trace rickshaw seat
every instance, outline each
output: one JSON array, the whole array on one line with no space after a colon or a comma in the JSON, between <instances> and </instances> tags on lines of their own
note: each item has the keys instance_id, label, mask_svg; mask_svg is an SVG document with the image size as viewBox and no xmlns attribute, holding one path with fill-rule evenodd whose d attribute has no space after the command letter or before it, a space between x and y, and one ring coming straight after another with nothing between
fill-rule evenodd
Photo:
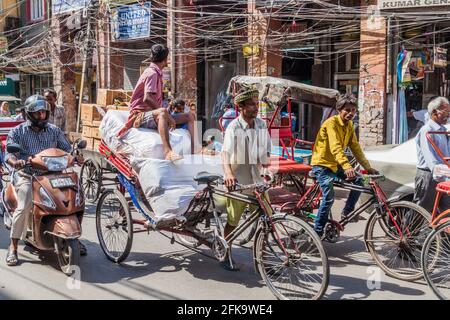
<instances>
[{"instance_id":1,"label":"rickshaw seat","mask_svg":"<svg viewBox=\"0 0 450 320\"><path fill-rule=\"evenodd\" d=\"M444 192L445 193L450 194L450 181L444 181L446 182L442 182L438 183L437 188L436 186L436 191L440 192Z\"/></svg>"},{"instance_id":2,"label":"rickshaw seat","mask_svg":"<svg viewBox=\"0 0 450 320\"><path fill-rule=\"evenodd\" d=\"M270 158L271 162L270 166L268 168L269 171L276 174L298 173L302 174L306 174L310 172L312 168L310 165L299 163L295 161L283 158L284 157L275 156L271 156Z\"/></svg>"},{"instance_id":3,"label":"rickshaw seat","mask_svg":"<svg viewBox=\"0 0 450 320\"><path fill-rule=\"evenodd\" d=\"M276 187L268 190L268 192L271 204L284 204L288 202L296 202L302 197L297 193L291 192L282 187Z\"/></svg>"},{"instance_id":4,"label":"rickshaw seat","mask_svg":"<svg viewBox=\"0 0 450 320\"><path fill-rule=\"evenodd\" d=\"M272 165L268 168L270 172L279 174L298 173L303 174L307 174L311 171L312 167L309 165L297 163L293 164L281 164L284 162L281 162L280 165Z\"/></svg>"}]
</instances>

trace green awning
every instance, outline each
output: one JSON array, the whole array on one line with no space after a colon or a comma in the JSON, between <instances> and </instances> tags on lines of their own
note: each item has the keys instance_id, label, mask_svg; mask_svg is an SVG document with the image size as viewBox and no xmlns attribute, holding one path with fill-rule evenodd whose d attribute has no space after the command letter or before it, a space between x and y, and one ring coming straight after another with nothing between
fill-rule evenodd
<instances>
[{"instance_id":1,"label":"green awning","mask_svg":"<svg viewBox=\"0 0 450 320\"><path fill-rule=\"evenodd\" d=\"M15 88L14 81L11 79L7 78L4 80L0 80L0 95L11 96L13 96L14 98L15 92Z\"/></svg>"}]
</instances>

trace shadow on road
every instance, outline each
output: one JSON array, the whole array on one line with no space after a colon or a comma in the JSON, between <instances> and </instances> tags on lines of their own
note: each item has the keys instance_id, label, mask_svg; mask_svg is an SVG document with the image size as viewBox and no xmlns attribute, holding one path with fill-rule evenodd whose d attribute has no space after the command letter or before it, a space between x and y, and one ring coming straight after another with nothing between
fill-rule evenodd
<instances>
[{"instance_id":1,"label":"shadow on road","mask_svg":"<svg viewBox=\"0 0 450 320\"><path fill-rule=\"evenodd\" d=\"M179 249L179 246L175 247L172 251L164 253L140 252L131 252L129 256L123 263L119 264L109 261L103 253L99 244L83 239L83 242L88 249L89 255L82 259L82 268L87 265L91 266L90 271L82 276L82 281L93 283L112 283L127 280L127 281L140 278L153 273L175 273L183 270L189 273L196 278L205 280L209 280L243 285L248 288L260 287L264 286L260 277L253 271L253 267L251 259L251 251L247 249L237 247L233 249L233 256L240 268L240 272L230 272L221 268L216 260L188 249ZM206 247L205 249L200 248L202 253L212 254ZM97 266L92 269L92 265Z\"/></svg>"},{"instance_id":2,"label":"shadow on road","mask_svg":"<svg viewBox=\"0 0 450 320\"><path fill-rule=\"evenodd\" d=\"M407 287L407 282L405 282L405 286L382 281L378 285L378 287L369 288L368 281L364 279L360 279L348 276L331 274L330 286L332 286L334 292L325 296L326 299L337 300L342 299L345 295L347 299L362 299L367 298L373 294L374 290L381 292L400 294L408 296L420 296L425 295L425 292L421 290ZM348 297L354 295L354 298Z\"/></svg>"}]
</instances>

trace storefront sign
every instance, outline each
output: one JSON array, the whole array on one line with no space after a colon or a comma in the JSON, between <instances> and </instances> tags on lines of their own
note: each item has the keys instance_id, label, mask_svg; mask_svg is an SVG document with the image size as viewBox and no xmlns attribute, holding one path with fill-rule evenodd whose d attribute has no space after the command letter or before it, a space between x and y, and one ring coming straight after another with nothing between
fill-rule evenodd
<instances>
[{"instance_id":1,"label":"storefront sign","mask_svg":"<svg viewBox=\"0 0 450 320\"><path fill-rule=\"evenodd\" d=\"M52 0L52 12L54 15L67 13L82 9L88 6L89 5L91 0Z\"/></svg>"},{"instance_id":2,"label":"storefront sign","mask_svg":"<svg viewBox=\"0 0 450 320\"><path fill-rule=\"evenodd\" d=\"M378 5L380 10L389 10L407 8L429 7L432 6L450 6L450 0L379 0Z\"/></svg>"},{"instance_id":3,"label":"storefront sign","mask_svg":"<svg viewBox=\"0 0 450 320\"><path fill-rule=\"evenodd\" d=\"M434 66L437 67L446 67L447 65L447 49L440 47L435 47L434 50Z\"/></svg>"},{"instance_id":4,"label":"storefront sign","mask_svg":"<svg viewBox=\"0 0 450 320\"><path fill-rule=\"evenodd\" d=\"M128 5L122 6L113 12L112 19L112 35L114 41L122 41L150 37L151 13L151 2L146 2L142 4Z\"/></svg>"}]
</instances>

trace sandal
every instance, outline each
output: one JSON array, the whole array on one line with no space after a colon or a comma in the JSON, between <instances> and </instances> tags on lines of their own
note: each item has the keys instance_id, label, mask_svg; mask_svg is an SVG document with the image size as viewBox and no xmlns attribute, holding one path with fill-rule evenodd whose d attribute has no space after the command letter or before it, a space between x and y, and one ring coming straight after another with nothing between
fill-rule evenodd
<instances>
[{"instance_id":1,"label":"sandal","mask_svg":"<svg viewBox=\"0 0 450 320\"><path fill-rule=\"evenodd\" d=\"M8 266L16 266L18 263L17 251L13 250L14 251L8 251L7 257L6 258L6 262Z\"/></svg>"},{"instance_id":2,"label":"sandal","mask_svg":"<svg viewBox=\"0 0 450 320\"><path fill-rule=\"evenodd\" d=\"M183 159L183 157L172 151L170 151L167 155L166 153L165 160L169 160L169 161L173 162Z\"/></svg>"}]
</instances>

